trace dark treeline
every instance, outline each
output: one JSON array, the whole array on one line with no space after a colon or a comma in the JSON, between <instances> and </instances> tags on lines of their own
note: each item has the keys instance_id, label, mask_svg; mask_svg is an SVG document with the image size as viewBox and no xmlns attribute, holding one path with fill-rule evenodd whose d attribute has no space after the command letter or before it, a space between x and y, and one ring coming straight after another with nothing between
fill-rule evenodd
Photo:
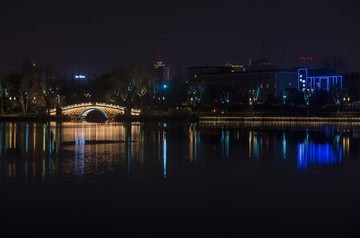
<instances>
[{"instance_id":1,"label":"dark treeline","mask_svg":"<svg viewBox=\"0 0 360 238\"><path fill-rule=\"evenodd\" d=\"M121 67L115 68L109 73L101 75L93 80L86 83L67 78L61 74L56 72L50 68L30 62L25 62L14 72L7 73L0 71L0 106L1 114L49 114L50 109L55 109L60 112L62 106L86 102L102 102L126 106L127 109L134 108L142 109L145 111L149 109L163 109L176 105L185 100L185 90L184 85L177 80L166 82L161 80L159 72L152 68L148 68L141 65L134 65L127 67Z\"/></svg>"},{"instance_id":2,"label":"dark treeline","mask_svg":"<svg viewBox=\"0 0 360 238\"><path fill-rule=\"evenodd\" d=\"M220 113L250 111L271 111L275 112L286 111L317 111L321 110L336 111L351 109L349 94L347 88L332 88L329 92L322 90L309 94L302 93L295 89L285 89L275 96L272 94L266 95L260 86L251 90L246 94L241 93L234 87L213 87L203 82L197 85L185 83L180 74L171 81L162 81L161 73L153 68L149 68L141 65L135 65L115 68L110 72L95 78L90 82L82 83L69 79L48 67L27 62L21 65L17 71L9 73L0 72L0 114L48 114L50 110L55 108L60 113L62 106L85 102L102 102L126 106L128 114L131 108L141 109L143 113L156 111L185 112L199 111L213 113ZM257 100L263 98L267 100Z\"/></svg>"},{"instance_id":3,"label":"dark treeline","mask_svg":"<svg viewBox=\"0 0 360 238\"><path fill-rule=\"evenodd\" d=\"M60 89L65 81L65 77L48 67L38 66L30 62L24 62L19 69L14 72L8 73L0 72L0 108L1 114L16 114L39 113L49 113L49 110L53 108L58 108L65 103Z\"/></svg>"}]
</instances>

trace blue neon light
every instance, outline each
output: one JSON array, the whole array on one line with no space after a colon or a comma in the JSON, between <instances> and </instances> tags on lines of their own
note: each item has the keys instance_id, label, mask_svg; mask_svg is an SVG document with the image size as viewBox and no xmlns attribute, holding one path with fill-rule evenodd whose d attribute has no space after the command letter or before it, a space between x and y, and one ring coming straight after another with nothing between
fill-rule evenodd
<instances>
[{"instance_id":1,"label":"blue neon light","mask_svg":"<svg viewBox=\"0 0 360 238\"><path fill-rule=\"evenodd\" d=\"M163 169L164 177L166 180L167 170L167 147L166 132L164 132L164 136L163 149Z\"/></svg>"},{"instance_id":2,"label":"blue neon light","mask_svg":"<svg viewBox=\"0 0 360 238\"><path fill-rule=\"evenodd\" d=\"M95 108L88 108L90 109L86 109L84 112L83 111L79 117L80 122L81 120L81 118L84 113L88 111L92 111L95 110L99 111L103 114L107 121L108 117L102 110Z\"/></svg>"},{"instance_id":3,"label":"blue neon light","mask_svg":"<svg viewBox=\"0 0 360 238\"><path fill-rule=\"evenodd\" d=\"M308 86L310 90L318 91L322 89L328 91L333 87L338 87L338 86L340 82L340 88L344 87L343 86L343 78L341 75L325 76L308 76L308 69L304 68L300 69L298 69L298 90L301 91L308 90ZM326 86L323 87L322 82L324 79L326 82ZM318 87L315 86L318 84Z\"/></svg>"},{"instance_id":4,"label":"blue neon light","mask_svg":"<svg viewBox=\"0 0 360 238\"><path fill-rule=\"evenodd\" d=\"M305 80L305 83L307 84L308 82L308 73L307 68L301 68L303 69L298 69L298 90L301 91L304 87L300 85L303 85L303 82L300 82L300 80ZM307 85L306 86L305 84L305 89L307 86Z\"/></svg>"},{"instance_id":5,"label":"blue neon light","mask_svg":"<svg viewBox=\"0 0 360 238\"><path fill-rule=\"evenodd\" d=\"M166 83L165 85L164 83L163 88L166 89L167 87Z\"/></svg>"}]
</instances>

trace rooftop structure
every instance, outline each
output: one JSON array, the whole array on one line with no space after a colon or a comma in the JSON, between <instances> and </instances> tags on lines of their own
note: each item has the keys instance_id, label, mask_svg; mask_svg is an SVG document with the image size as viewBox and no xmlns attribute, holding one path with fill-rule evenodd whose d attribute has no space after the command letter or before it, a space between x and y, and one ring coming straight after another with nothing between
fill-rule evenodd
<instances>
[{"instance_id":1,"label":"rooftop structure","mask_svg":"<svg viewBox=\"0 0 360 238\"><path fill-rule=\"evenodd\" d=\"M307 68L300 68L302 69L298 69L298 91L313 93L313 92L321 90L330 91L330 89L334 87L338 87L342 88L343 86L343 77L340 75L309 75L309 72Z\"/></svg>"}]
</instances>

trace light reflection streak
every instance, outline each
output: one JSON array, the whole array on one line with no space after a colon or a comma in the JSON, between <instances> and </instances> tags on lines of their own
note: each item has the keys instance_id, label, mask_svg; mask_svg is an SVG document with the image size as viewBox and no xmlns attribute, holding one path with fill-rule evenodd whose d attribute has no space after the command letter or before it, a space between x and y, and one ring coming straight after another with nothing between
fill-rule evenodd
<instances>
[{"instance_id":1,"label":"light reflection streak","mask_svg":"<svg viewBox=\"0 0 360 238\"><path fill-rule=\"evenodd\" d=\"M192 126L189 126L189 159L191 163L193 160L194 147L193 149L194 142L193 140L194 136L194 132L193 134Z\"/></svg>"},{"instance_id":2,"label":"light reflection streak","mask_svg":"<svg viewBox=\"0 0 360 238\"><path fill-rule=\"evenodd\" d=\"M26 154L28 152L28 148L29 136L29 125L27 122L25 128L26 126L26 137L25 135L26 139L26 147L25 145L26 149Z\"/></svg>"},{"instance_id":3,"label":"light reflection streak","mask_svg":"<svg viewBox=\"0 0 360 238\"><path fill-rule=\"evenodd\" d=\"M223 126L222 130L221 139L222 152L223 156L226 156L224 157L229 158L229 130L225 130Z\"/></svg>"},{"instance_id":4,"label":"light reflection streak","mask_svg":"<svg viewBox=\"0 0 360 238\"><path fill-rule=\"evenodd\" d=\"M167 146L166 133L164 130L163 135L163 171L164 177L166 180L167 172Z\"/></svg>"},{"instance_id":5,"label":"light reflection streak","mask_svg":"<svg viewBox=\"0 0 360 238\"><path fill-rule=\"evenodd\" d=\"M190 162L193 162L197 163L200 152L200 146L201 142L200 131L197 130L196 125L197 124L192 123L189 127L189 158Z\"/></svg>"},{"instance_id":6,"label":"light reflection streak","mask_svg":"<svg viewBox=\"0 0 360 238\"><path fill-rule=\"evenodd\" d=\"M46 142L46 137L45 139L46 133L46 126L44 123L43 128L43 152L45 152Z\"/></svg>"},{"instance_id":7,"label":"light reflection streak","mask_svg":"<svg viewBox=\"0 0 360 238\"><path fill-rule=\"evenodd\" d=\"M16 172L28 184L35 176L40 181L49 182L51 178L61 174L80 176L92 174L99 174L120 169L124 176L133 177L141 175L144 169L156 169L156 174L164 179L170 178L173 171L173 163L170 157L173 147L168 147L168 138L173 127L171 123L166 127L161 123L148 127L136 123L124 124L109 124L67 123L55 124L25 123L21 124L5 123L0 126L0 150L1 160L0 177L8 177L15 178ZM239 151L246 155L248 146L249 152L249 158L255 158L260 162L266 159L271 160L287 159L286 164L292 163L299 170L306 170L311 166L318 166L325 167L342 165L343 158L350 156L350 144L354 131L346 127L333 126L325 127L310 127L304 126L301 130L295 129L262 130L258 128L246 129L233 128L226 125L205 127L193 123L189 125L184 125L181 130L185 139L184 151L177 152L190 166L194 166L193 162L200 164L206 163L207 157L201 159L200 155L206 154L207 143L215 141L209 148L214 148L214 154L222 158L230 158L229 151ZM59 151L71 151L71 157L57 159ZM16 160L10 157L9 161L2 159L12 153L18 152L22 154ZM15 150L17 141L24 143L21 150ZM247 137L243 132L248 133L248 144L242 139ZM51 128L56 136L51 136ZM213 139L208 137L216 135ZM178 166L182 166L179 160Z\"/></svg>"},{"instance_id":8,"label":"light reflection streak","mask_svg":"<svg viewBox=\"0 0 360 238\"><path fill-rule=\"evenodd\" d=\"M282 148L283 146L283 159L286 159L286 148L287 150L286 145L286 139L285 130L283 133Z\"/></svg>"},{"instance_id":9,"label":"light reflection streak","mask_svg":"<svg viewBox=\"0 0 360 238\"><path fill-rule=\"evenodd\" d=\"M12 127L13 129L12 123L10 123L9 128L9 149L12 149L12 138L13 134Z\"/></svg>"},{"instance_id":10,"label":"light reflection streak","mask_svg":"<svg viewBox=\"0 0 360 238\"><path fill-rule=\"evenodd\" d=\"M341 128L339 133L337 134L329 132L329 127L324 126L324 131L328 142L324 143L315 142L310 138L309 134L310 134L309 130L306 131L306 137L303 142L299 141L298 144L298 169L303 171L307 170L309 165L332 166L341 165L343 156L349 156L349 146L350 140L348 136L343 134ZM343 136L341 145L340 143L340 139ZM331 131L335 131L334 127Z\"/></svg>"},{"instance_id":11,"label":"light reflection streak","mask_svg":"<svg viewBox=\"0 0 360 238\"><path fill-rule=\"evenodd\" d=\"M13 139L14 137L14 141L13 148L16 149L17 141L17 126L15 123L13 129L12 133L14 134Z\"/></svg>"}]
</instances>

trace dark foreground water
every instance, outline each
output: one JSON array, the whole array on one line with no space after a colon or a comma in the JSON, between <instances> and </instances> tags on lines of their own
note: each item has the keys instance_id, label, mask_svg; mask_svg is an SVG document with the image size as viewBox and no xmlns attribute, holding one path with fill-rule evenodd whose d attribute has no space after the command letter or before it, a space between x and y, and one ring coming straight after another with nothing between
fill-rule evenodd
<instances>
[{"instance_id":1,"label":"dark foreground water","mask_svg":"<svg viewBox=\"0 0 360 238\"><path fill-rule=\"evenodd\" d=\"M91 235L98 237L264 237L272 235L287 237L345 237L359 233L360 207L360 124L346 123L341 124L272 122L206 122L190 124L142 123L108 123L104 124L88 123L31 123L1 122L0 130L0 237L87 237Z\"/></svg>"}]
</instances>

